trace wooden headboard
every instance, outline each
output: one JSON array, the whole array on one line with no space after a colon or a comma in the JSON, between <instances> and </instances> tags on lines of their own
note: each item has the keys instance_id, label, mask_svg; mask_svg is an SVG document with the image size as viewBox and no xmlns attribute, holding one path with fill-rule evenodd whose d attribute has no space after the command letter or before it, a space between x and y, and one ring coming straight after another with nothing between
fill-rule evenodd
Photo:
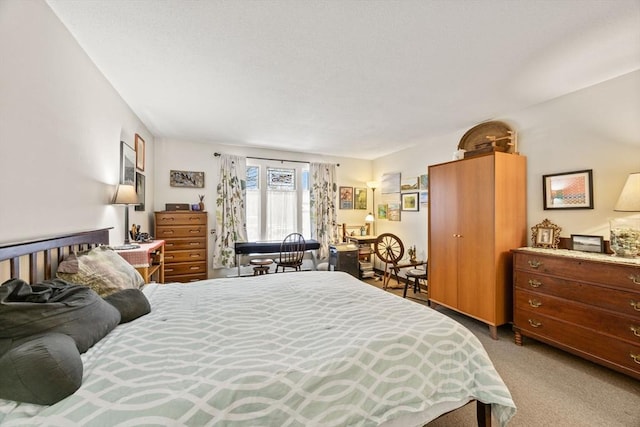
<instances>
[{"instance_id":1,"label":"wooden headboard","mask_svg":"<svg viewBox=\"0 0 640 427\"><path fill-rule=\"evenodd\" d=\"M28 279L30 283L35 283L40 280L46 280L54 277L57 266L66 255L75 251L80 251L92 248L102 244L109 245L109 228L97 229L99 230L86 231L0 246L0 273L1 283L10 278L24 278L20 271L28 271Z\"/></svg>"}]
</instances>

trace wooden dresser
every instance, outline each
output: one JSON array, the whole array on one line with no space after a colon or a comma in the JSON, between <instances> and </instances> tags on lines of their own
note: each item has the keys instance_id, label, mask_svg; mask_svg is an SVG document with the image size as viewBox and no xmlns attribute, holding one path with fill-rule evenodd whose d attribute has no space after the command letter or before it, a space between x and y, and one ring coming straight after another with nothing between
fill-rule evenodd
<instances>
[{"instance_id":1,"label":"wooden dresser","mask_svg":"<svg viewBox=\"0 0 640 427\"><path fill-rule=\"evenodd\" d=\"M514 250L514 328L516 344L522 345L522 335L539 340L636 378L640 379L640 259L618 258L608 255L557 249L522 248Z\"/></svg>"},{"instance_id":2,"label":"wooden dresser","mask_svg":"<svg viewBox=\"0 0 640 427\"><path fill-rule=\"evenodd\" d=\"M165 282L190 282L208 278L207 247L207 212L181 211L162 211L155 213L155 237L165 241L164 267L165 275Z\"/></svg>"}]
</instances>

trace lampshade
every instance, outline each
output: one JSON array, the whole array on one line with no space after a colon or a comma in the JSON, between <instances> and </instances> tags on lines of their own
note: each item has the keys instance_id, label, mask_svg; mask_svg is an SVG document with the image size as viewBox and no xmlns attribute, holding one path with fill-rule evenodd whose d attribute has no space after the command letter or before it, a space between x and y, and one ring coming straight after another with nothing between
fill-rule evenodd
<instances>
[{"instance_id":1,"label":"lampshade","mask_svg":"<svg viewBox=\"0 0 640 427\"><path fill-rule=\"evenodd\" d=\"M113 204L134 205L139 204L139 200L134 185L120 184L117 188L116 193L114 197Z\"/></svg>"},{"instance_id":2,"label":"lampshade","mask_svg":"<svg viewBox=\"0 0 640 427\"><path fill-rule=\"evenodd\" d=\"M372 213L368 213L368 214L365 218L365 222L374 222L374 217Z\"/></svg>"},{"instance_id":3,"label":"lampshade","mask_svg":"<svg viewBox=\"0 0 640 427\"><path fill-rule=\"evenodd\" d=\"M640 171L629 175L616 204L613 211L636 212L640 212Z\"/></svg>"},{"instance_id":4,"label":"lampshade","mask_svg":"<svg viewBox=\"0 0 640 427\"><path fill-rule=\"evenodd\" d=\"M368 188L370 188L374 190L379 187L379 182L375 181L368 181L366 184Z\"/></svg>"}]
</instances>

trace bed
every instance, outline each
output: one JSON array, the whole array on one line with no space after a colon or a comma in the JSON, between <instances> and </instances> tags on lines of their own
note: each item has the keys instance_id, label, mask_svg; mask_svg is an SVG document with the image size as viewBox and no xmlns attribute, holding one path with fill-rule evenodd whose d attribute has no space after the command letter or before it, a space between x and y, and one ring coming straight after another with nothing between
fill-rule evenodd
<instances>
[{"instance_id":1,"label":"bed","mask_svg":"<svg viewBox=\"0 0 640 427\"><path fill-rule=\"evenodd\" d=\"M421 426L442 415L476 400L479 425L491 422L491 413L499 425L506 425L516 410L508 390L476 337L461 325L434 310L370 286L343 272L314 271L207 280L191 284L149 284L142 289L152 308L149 314L117 327L81 356L84 367L81 387L74 394L50 406L0 400L0 425L101 426L161 425L166 426ZM51 276L64 251L57 252L56 246L65 246L68 253L76 245L106 243L104 233L83 233L0 248L0 260L9 260L11 275L20 274L20 267L27 263L31 281ZM44 273L30 265L44 263Z\"/></svg>"}]
</instances>

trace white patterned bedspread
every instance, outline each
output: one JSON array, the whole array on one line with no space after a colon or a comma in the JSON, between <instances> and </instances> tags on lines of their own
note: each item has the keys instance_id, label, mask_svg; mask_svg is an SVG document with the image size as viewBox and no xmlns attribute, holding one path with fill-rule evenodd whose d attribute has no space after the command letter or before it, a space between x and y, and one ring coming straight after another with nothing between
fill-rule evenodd
<instances>
[{"instance_id":1,"label":"white patterned bedspread","mask_svg":"<svg viewBox=\"0 0 640 427\"><path fill-rule=\"evenodd\" d=\"M478 340L463 326L432 309L374 288L342 272L275 273L258 277L207 280L194 284L149 285L144 290L153 307L151 313L130 323L121 325L83 355L84 369L83 385L75 394L50 407L0 400L0 424L10 426L39 425L58 426L373 426L382 425L421 426L441 414L474 399L493 404L493 415L504 425L516 411L509 392Z\"/></svg>"}]
</instances>

